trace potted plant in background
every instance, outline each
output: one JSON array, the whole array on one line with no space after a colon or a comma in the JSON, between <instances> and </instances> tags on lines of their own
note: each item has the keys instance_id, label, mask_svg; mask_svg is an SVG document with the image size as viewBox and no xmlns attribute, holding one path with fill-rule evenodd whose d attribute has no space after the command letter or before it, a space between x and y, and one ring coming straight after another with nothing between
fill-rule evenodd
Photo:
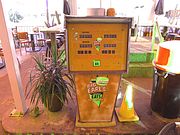
<instances>
[{"instance_id":1,"label":"potted plant in background","mask_svg":"<svg viewBox=\"0 0 180 135\"><path fill-rule=\"evenodd\" d=\"M39 112L39 108L38 105L40 101L49 111L53 112L60 111L62 108L65 102L68 102L68 100L73 98L72 95L72 89L74 92L74 82L73 78L70 74L65 71L66 67L65 64L66 60L64 57L64 53L66 52L62 51L58 56L56 45L52 45L51 49L51 53L52 55L49 61L44 59L42 56L34 56L33 58L35 62L35 66L31 72L30 75L30 79L26 87L26 97L30 97L30 103L34 105L34 112L37 116Z\"/></svg>"}]
</instances>

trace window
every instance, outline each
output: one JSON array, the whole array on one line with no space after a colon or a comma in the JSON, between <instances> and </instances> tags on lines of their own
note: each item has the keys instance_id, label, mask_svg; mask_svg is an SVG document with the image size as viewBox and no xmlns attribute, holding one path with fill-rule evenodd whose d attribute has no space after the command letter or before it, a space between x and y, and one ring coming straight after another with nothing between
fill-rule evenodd
<instances>
[{"instance_id":1,"label":"window","mask_svg":"<svg viewBox=\"0 0 180 135\"><path fill-rule=\"evenodd\" d=\"M40 26L45 25L44 22L45 21L47 20L46 13L47 6L46 1L48 2L49 19L51 24L53 17L55 22L56 22L55 13L56 10L60 15L61 23L65 22L61 19L64 19L63 12L63 0L3 0L3 5L5 9L7 15L9 16L9 14L13 15L15 13L21 14L20 15L24 18L18 21L20 22L14 24L12 23L16 21L10 21L11 25L31 26ZM13 18L16 19L16 17ZM10 3L12 4L9 4Z\"/></svg>"}]
</instances>

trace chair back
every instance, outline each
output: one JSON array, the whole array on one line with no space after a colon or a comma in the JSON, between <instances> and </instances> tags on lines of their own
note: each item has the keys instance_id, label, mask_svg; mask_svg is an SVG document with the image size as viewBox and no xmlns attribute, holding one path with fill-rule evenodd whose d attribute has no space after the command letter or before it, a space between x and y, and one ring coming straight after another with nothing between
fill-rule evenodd
<instances>
[{"instance_id":1,"label":"chair back","mask_svg":"<svg viewBox=\"0 0 180 135\"><path fill-rule=\"evenodd\" d=\"M17 35L18 39L29 39L28 34L28 32L17 32Z\"/></svg>"}]
</instances>

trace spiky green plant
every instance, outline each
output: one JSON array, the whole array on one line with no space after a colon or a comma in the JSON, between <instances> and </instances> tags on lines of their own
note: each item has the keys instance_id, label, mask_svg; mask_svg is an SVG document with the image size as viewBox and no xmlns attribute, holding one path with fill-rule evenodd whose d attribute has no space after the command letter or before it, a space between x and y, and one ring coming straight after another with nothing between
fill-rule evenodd
<instances>
[{"instance_id":1,"label":"spiky green plant","mask_svg":"<svg viewBox=\"0 0 180 135\"><path fill-rule=\"evenodd\" d=\"M35 56L33 58L35 62L35 66L30 74L30 79L27 85L26 90L26 97L30 97L30 103L34 105L34 107L38 107L39 102L42 102L47 108L51 108L51 104L53 106L52 99L55 95L59 100L59 101L62 105L70 99L74 99L72 97L72 91L74 91L74 81L72 75L68 73L65 70L66 66L65 65L66 59L63 57L65 52L63 51L58 55L56 46L52 44L51 52L52 56L49 61L45 61L43 57Z\"/></svg>"}]
</instances>

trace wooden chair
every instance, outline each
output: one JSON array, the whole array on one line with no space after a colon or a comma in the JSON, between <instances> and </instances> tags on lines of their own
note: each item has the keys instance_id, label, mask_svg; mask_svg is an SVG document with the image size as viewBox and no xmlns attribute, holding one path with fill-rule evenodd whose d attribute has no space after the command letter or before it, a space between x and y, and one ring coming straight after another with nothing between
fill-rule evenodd
<instances>
[{"instance_id":1,"label":"wooden chair","mask_svg":"<svg viewBox=\"0 0 180 135\"><path fill-rule=\"evenodd\" d=\"M13 28L12 29L12 34L15 47L15 48L19 48L19 41L17 35L17 27Z\"/></svg>"},{"instance_id":2,"label":"wooden chair","mask_svg":"<svg viewBox=\"0 0 180 135\"><path fill-rule=\"evenodd\" d=\"M2 48L0 48L0 57L2 62L0 62L0 69L4 67L5 67L6 63L5 65L4 54Z\"/></svg>"},{"instance_id":3,"label":"wooden chair","mask_svg":"<svg viewBox=\"0 0 180 135\"><path fill-rule=\"evenodd\" d=\"M21 49L24 45L26 51L27 51L26 48L29 48L31 45L31 41L29 39L28 32L17 32L17 37L19 41L20 47L20 53L22 54Z\"/></svg>"},{"instance_id":4,"label":"wooden chair","mask_svg":"<svg viewBox=\"0 0 180 135\"><path fill-rule=\"evenodd\" d=\"M46 40L44 37L44 35L41 31L40 33L39 27L34 27L33 30L33 32L37 34L37 40L36 38L37 44L37 45L42 47L45 46Z\"/></svg>"},{"instance_id":5,"label":"wooden chair","mask_svg":"<svg viewBox=\"0 0 180 135\"><path fill-rule=\"evenodd\" d=\"M47 39L45 38L43 33L39 32L38 31L37 42L38 46L42 46L41 47L45 46L46 42Z\"/></svg>"}]
</instances>

